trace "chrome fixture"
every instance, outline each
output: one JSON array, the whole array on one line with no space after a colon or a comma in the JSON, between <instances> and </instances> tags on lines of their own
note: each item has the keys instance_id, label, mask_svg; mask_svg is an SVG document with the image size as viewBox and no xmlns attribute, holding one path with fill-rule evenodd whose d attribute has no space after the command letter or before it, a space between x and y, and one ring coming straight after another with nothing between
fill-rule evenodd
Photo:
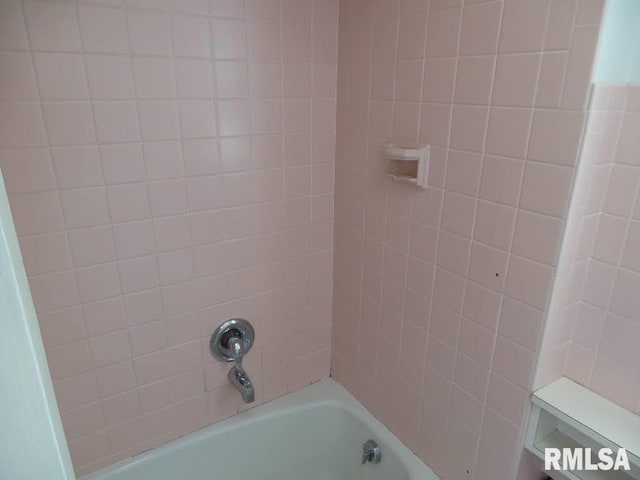
<instances>
[{"instance_id":1,"label":"chrome fixture","mask_svg":"<svg viewBox=\"0 0 640 480\"><path fill-rule=\"evenodd\" d=\"M212 335L210 341L210 349L213 356L217 359L224 362L233 362L235 363L228 373L227 377L232 384L239 392L242 398L245 403L252 403L255 399L255 393L252 383L242 365L243 358L253 345L255 334L253 327L247 320L239 318L235 318L226 321L217 328Z\"/></svg>"},{"instance_id":2,"label":"chrome fixture","mask_svg":"<svg viewBox=\"0 0 640 480\"><path fill-rule=\"evenodd\" d=\"M370 439L363 444L362 463L363 465L368 462L370 463L377 464L381 462L382 455L381 450L376 441Z\"/></svg>"},{"instance_id":3,"label":"chrome fixture","mask_svg":"<svg viewBox=\"0 0 640 480\"><path fill-rule=\"evenodd\" d=\"M254 388L247 374L240 364L236 364L228 373L228 378L230 381L239 392L242 398L245 403L252 403L255 399L255 395Z\"/></svg>"}]
</instances>

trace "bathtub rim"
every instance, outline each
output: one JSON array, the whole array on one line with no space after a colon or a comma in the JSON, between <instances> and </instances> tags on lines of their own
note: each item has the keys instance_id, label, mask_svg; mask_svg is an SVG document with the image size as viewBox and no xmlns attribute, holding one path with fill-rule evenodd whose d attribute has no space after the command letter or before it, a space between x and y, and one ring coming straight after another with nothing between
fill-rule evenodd
<instances>
[{"instance_id":1,"label":"bathtub rim","mask_svg":"<svg viewBox=\"0 0 640 480\"><path fill-rule=\"evenodd\" d=\"M253 423L258 420L277 417L290 413L324 405L347 411L368 426L372 431L372 435L379 438L385 445L385 449L390 449L406 469L410 480L441 480L419 458L361 404L356 398L341 385L331 378L323 378L317 382L238 414L177 438L159 446L82 476L77 480L110 480L112 475L116 475L140 464L176 450L186 448L206 438L224 434L225 431Z\"/></svg>"}]
</instances>

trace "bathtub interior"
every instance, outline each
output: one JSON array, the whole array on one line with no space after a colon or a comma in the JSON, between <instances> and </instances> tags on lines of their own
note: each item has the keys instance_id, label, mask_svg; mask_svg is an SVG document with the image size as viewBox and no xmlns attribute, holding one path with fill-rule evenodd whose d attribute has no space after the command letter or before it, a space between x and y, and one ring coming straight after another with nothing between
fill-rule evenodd
<instances>
[{"instance_id":1,"label":"bathtub interior","mask_svg":"<svg viewBox=\"0 0 640 480\"><path fill-rule=\"evenodd\" d=\"M320 402L276 412L260 413L261 407L186 437L114 468L85 477L81 480L220 480L228 478L240 478L264 480L408 480L412 478L396 451L364 421L347 408L338 404ZM362 444L372 437L382 447L383 459L380 464L361 464Z\"/></svg>"}]
</instances>

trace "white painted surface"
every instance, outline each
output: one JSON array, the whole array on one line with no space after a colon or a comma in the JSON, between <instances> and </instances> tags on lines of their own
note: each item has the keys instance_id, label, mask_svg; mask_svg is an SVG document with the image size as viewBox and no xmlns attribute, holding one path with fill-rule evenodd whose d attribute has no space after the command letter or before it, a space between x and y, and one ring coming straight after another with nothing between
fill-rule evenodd
<instances>
[{"instance_id":1,"label":"white painted surface","mask_svg":"<svg viewBox=\"0 0 640 480\"><path fill-rule=\"evenodd\" d=\"M574 382L564 377L533 393L533 403L557 417L561 423L565 423L591 438L599 444L610 444L627 449L631 461L638 466L640 457L640 417Z\"/></svg>"},{"instance_id":2,"label":"white painted surface","mask_svg":"<svg viewBox=\"0 0 640 480\"><path fill-rule=\"evenodd\" d=\"M0 173L0 418L0 478L9 480L71 480L75 479L56 403L35 313L2 178Z\"/></svg>"},{"instance_id":3,"label":"white painted surface","mask_svg":"<svg viewBox=\"0 0 640 480\"><path fill-rule=\"evenodd\" d=\"M187 436L129 460L84 477L80 480L191 480L236 478L241 479L272 480L439 480L429 469L344 389L331 379L325 379L315 384ZM361 465L362 444L372 437L382 447L382 463Z\"/></svg>"}]
</instances>

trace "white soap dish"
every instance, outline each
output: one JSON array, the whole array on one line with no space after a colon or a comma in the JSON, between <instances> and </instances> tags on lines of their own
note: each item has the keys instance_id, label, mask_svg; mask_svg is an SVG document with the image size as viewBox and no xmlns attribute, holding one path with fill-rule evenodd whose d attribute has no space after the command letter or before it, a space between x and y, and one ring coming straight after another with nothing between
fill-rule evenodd
<instances>
[{"instance_id":1,"label":"white soap dish","mask_svg":"<svg viewBox=\"0 0 640 480\"><path fill-rule=\"evenodd\" d=\"M385 164L385 174L394 180L413 184L422 189L427 189L429 158L429 145L406 142L401 142L397 143L389 141L381 147L381 152L384 158Z\"/></svg>"}]
</instances>

